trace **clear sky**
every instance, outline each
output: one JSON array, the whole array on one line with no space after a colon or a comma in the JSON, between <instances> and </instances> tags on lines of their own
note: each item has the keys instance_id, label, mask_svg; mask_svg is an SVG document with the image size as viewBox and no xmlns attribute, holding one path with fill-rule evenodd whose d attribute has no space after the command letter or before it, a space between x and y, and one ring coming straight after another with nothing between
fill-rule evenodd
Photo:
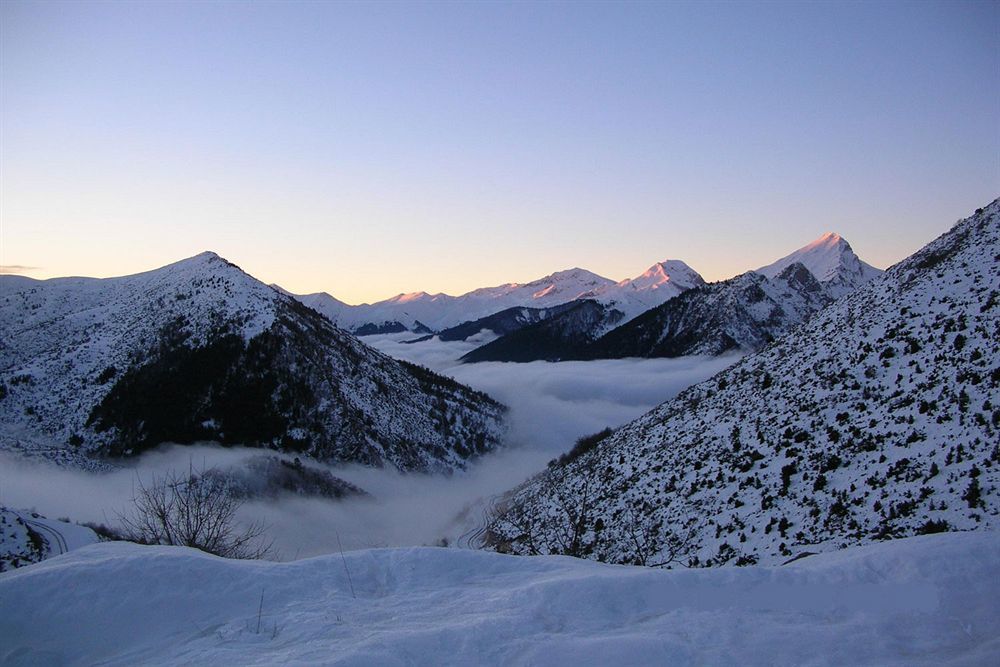
<instances>
[{"instance_id":1,"label":"clear sky","mask_svg":"<svg viewBox=\"0 0 1000 667\"><path fill-rule=\"evenodd\" d=\"M843 234L865 260L885 268L1000 194L1000 3L475 3L23 3L4 0L0 12L0 264L22 266L27 276L116 275L146 270L211 248L260 278L299 292L325 290L353 304L417 290L459 293L484 285L532 279L578 265L615 279L636 275L659 259L681 258L709 279L721 279L771 261L829 230Z\"/></svg>"}]
</instances>

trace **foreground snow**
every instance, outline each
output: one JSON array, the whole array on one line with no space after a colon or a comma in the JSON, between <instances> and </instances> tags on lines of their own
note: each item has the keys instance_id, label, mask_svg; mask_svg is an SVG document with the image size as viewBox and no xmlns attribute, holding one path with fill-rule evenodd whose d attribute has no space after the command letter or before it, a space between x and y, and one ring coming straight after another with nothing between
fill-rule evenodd
<instances>
[{"instance_id":1,"label":"foreground snow","mask_svg":"<svg viewBox=\"0 0 1000 667\"><path fill-rule=\"evenodd\" d=\"M810 557L786 566L668 571L607 565L561 557L516 557L448 549L421 548L361 551L282 564L224 560L186 549L111 543L96 545L0 576L0 664L17 664L407 664L656 665L669 664L997 664L1000 659L1000 533L985 531L924 536Z\"/></svg>"}]
</instances>

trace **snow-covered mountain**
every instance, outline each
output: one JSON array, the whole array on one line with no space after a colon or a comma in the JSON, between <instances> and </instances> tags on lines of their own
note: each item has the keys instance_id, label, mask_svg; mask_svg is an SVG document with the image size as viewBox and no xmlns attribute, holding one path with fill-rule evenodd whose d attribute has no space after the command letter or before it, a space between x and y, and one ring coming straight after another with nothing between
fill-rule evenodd
<instances>
[{"instance_id":1,"label":"snow-covered mountain","mask_svg":"<svg viewBox=\"0 0 1000 667\"><path fill-rule=\"evenodd\" d=\"M459 296L421 292L403 294L372 304L348 305L325 293L296 296L299 300L322 313L339 326L353 332L390 333L408 330L418 333L435 332L515 307L545 308L574 300L581 295L616 284L614 282L583 269L577 268L558 272L525 284L513 283L478 289Z\"/></svg>"},{"instance_id":2,"label":"snow-covered mountain","mask_svg":"<svg viewBox=\"0 0 1000 667\"><path fill-rule=\"evenodd\" d=\"M394 333L408 330L417 333L437 332L491 316L505 310L523 307L542 310L584 298L594 299L632 316L704 282L698 274L678 260L669 260L655 265L636 278L616 282L580 268L560 271L528 283L510 283L494 287L480 288L459 296L421 292L403 294L374 304L348 305L325 293L296 296L300 301L324 314L336 324L357 334Z\"/></svg>"},{"instance_id":3,"label":"snow-covered mountain","mask_svg":"<svg viewBox=\"0 0 1000 667\"><path fill-rule=\"evenodd\" d=\"M299 302L263 284L213 253L205 253L146 273L111 279L67 278L38 281L0 277L0 446L86 466L96 456L130 455L166 441L185 443L206 440L305 452L325 461L350 461L409 470L449 470L498 445L502 431L502 407L487 396L417 366L399 362L373 350Z\"/></svg>"},{"instance_id":4,"label":"snow-covered mountain","mask_svg":"<svg viewBox=\"0 0 1000 667\"><path fill-rule=\"evenodd\" d=\"M809 244L801 248L769 265L759 268L757 272L771 279L775 278L793 264L800 263L811 272L833 298L838 298L852 291L883 272L862 261L853 251L848 242L837 234L828 232Z\"/></svg>"},{"instance_id":5,"label":"snow-covered mountain","mask_svg":"<svg viewBox=\"0 0 1000 667\"><path fill-rule=\"evenodd\" d=\"M568 351L564 358L587 359L637 357L672 357L700 354L718 355L733 350L748 351L757 350L808 318L834 300L819 281L800 263L793 263L771 279L752 271L730 279L692 290L645 313L576 351Z\"/></svg>"},{"instance_id":6,"label":"snow-covered mountain","mask_svg":"<svg viewBox=\"0 0 1000 667\"><path fill-rule=\"evenodd\" d=\"M517 553L565 553L620 563L708 565L774 563L805 553L926 532L1000 528L1000 202L996 200L903 262L832 304L782 338L604 438L582 441L579 447L503 498L487 532L489 548Z\"/></svg>"},{"instance_id":7,"label":"snow-covered mountain","mask_svg":"<svg viewBox=\"0 0 1000 667\"><path fill-rule=\"evenodd\" d=\"M624 314L610 305L603 304L593 299L582 299L570 303L557 314L532 324L528 324L474 349L462 356L460 360L466 363L490 361L525 362L540 360L555 361L567 358L586 347L594 339L595 333L607 329L623 319Z\"/></svg>"},{"instance_id":8,"label":"snow-covered mountain","mask_svg":"<svg viewBox=\"0 0 1000 667\"><path fill-rule=\"evenodd\" d=\"M764 273L751 271L724 281L707 285L695 273L684 282L667 283L674 291L670 298L646 307L629 302L627 289L623 298L604 300L604 316L591 318L593 330L580 330L577 320L571 321L567 314L488 343L464 356L465 361L514 361L586 359L637 357L671 357L696 354L720 354L731 350L754 351L807 319L817 311L882 272L858 260L846 241L834 235L826 235L764 269ZM674 276L683 276L686 264L675 262L668 269ZM647 272L655 279L657 266ZM636 292L640 302L645 293Z\"/></svg>"},{"instance_id":9,"label":"snow-covered mountain","mask_svg":"<svg viewBox=\"0 0 1000 667\"><path fill-rule=\"evenodd\" d=\"M609 307L622 313L622 320L626 321L647 310L663 303L691 289L702 286L706 283L699 274L681 260L665 260L654 265L635 278L624 280L613 286L606 287L583 296Z\"/></svg>"}]
</instances>

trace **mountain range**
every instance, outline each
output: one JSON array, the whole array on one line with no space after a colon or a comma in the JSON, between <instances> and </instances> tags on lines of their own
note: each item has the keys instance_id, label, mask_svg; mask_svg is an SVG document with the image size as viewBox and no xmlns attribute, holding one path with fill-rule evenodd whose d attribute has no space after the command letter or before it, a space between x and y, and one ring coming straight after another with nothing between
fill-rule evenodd
<instances>
[{"instance_id":1,"label":"mountain range","mask_svg":"<svg viewBox=\"0 0 1000 667\"><path fill-rule=\"evenodd\" d=\"M397 361L371 348L298 301L262 283L212 252L208 252L146 273L110 279L67 278L38 281L17 276L0 276L0 447L86 467L99 467L110 458L134 455L164 442L212 441L306 453L322 461L347 461L406 470L446 471L464 467L468 460L499 446L504 430L504 408L486 395L418 366Z\"/></svg>"},{"instance_id":2,"label":"mountain range","mask_svg":"<svg viewBox=\"0 0 1000 667\"><path fill-rule=\"evenodd\" d=\"M632 357L672 357L696 354L720 354L734 350L755 351L824 307L882 273L861 260L842 237L830 233L768 266L717 283L693 285L637 316L626 317L608 303L578 301L579 306L509 332L462 356L465 362L492 361L577 360Z\"/></svg>"},{"instance_id":3,"label":"mountain range","mask_svg":"<svg viewBox=\"0 0 1000 667\"><path fill-rule=\"evenodd\" d=\"M705 284L700 275L679 260L668 260L654 265L635 278L617 282L580 268L559 271L529 283L510 283L494 287L480 288L459 296L421 292L402 294L373 304L349 305L324 292L293 296L326 316L337 325L358 335L409 331L420 334L439 332L514 308L529 308L540 310L562 305L578 299L589 298L614 307L625 317L634 316L692 287Z\"/></svg>"},{"instance_id":4,"label":"mountain range","mask_svg":"<svg viewBox=\"0 0 1000 667\"><path fill-rule=\"evenodd\" d=\"M485 535L487 548L519 554L566 554L617 563L702 566L780 563L809 554L878 540L941 531L999 527L1000 518L1000 200L995 200L910 257L857 287L756 353L617 430L586 439L539 474L499 499ZM811 264L797 260L764 270L786 280Z\"/></svg>"}]
</instances>

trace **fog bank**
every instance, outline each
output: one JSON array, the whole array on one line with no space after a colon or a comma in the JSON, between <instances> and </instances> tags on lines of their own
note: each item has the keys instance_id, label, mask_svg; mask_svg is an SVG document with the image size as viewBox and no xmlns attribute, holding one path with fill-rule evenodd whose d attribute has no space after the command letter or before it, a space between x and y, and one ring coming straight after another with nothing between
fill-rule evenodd
<instances>
[{"instance_id":1,"label":"fog bank","mask_svg":"<svg viewBox=\"0 0 1000 667\"><path fill-rule=\"evenodd\" d=\"M616 427L640 415L694 383L706 379L735 361L738 357L559 362L457 364L455 360L474 344L433 341L409 345L400 342L409 336L366 337L365 341L394 356L420 363L489 394L509 406L509 436L506 448L472 463L467 471L444 477L351 466L325 466L333 473L367 490L373 497L335 501L296 497L247 503L241 512L245 519L264 519L283 560L333 552L342 544L344 549L434 544L444 535L453 540L474 525L478 512L456 524L453 519L477 500L506 491L543 468L548 461L569 448L578 438L609 426ZM143 480L170 470L230 465L262 452L255 449L173 445L148 452L118 471L101 474L86 473L22 460L11 454L0 453L0 504L35 510L50 517L115 524L117 512L128 507L137 477Z\"/></svg>"}]
</instances>

